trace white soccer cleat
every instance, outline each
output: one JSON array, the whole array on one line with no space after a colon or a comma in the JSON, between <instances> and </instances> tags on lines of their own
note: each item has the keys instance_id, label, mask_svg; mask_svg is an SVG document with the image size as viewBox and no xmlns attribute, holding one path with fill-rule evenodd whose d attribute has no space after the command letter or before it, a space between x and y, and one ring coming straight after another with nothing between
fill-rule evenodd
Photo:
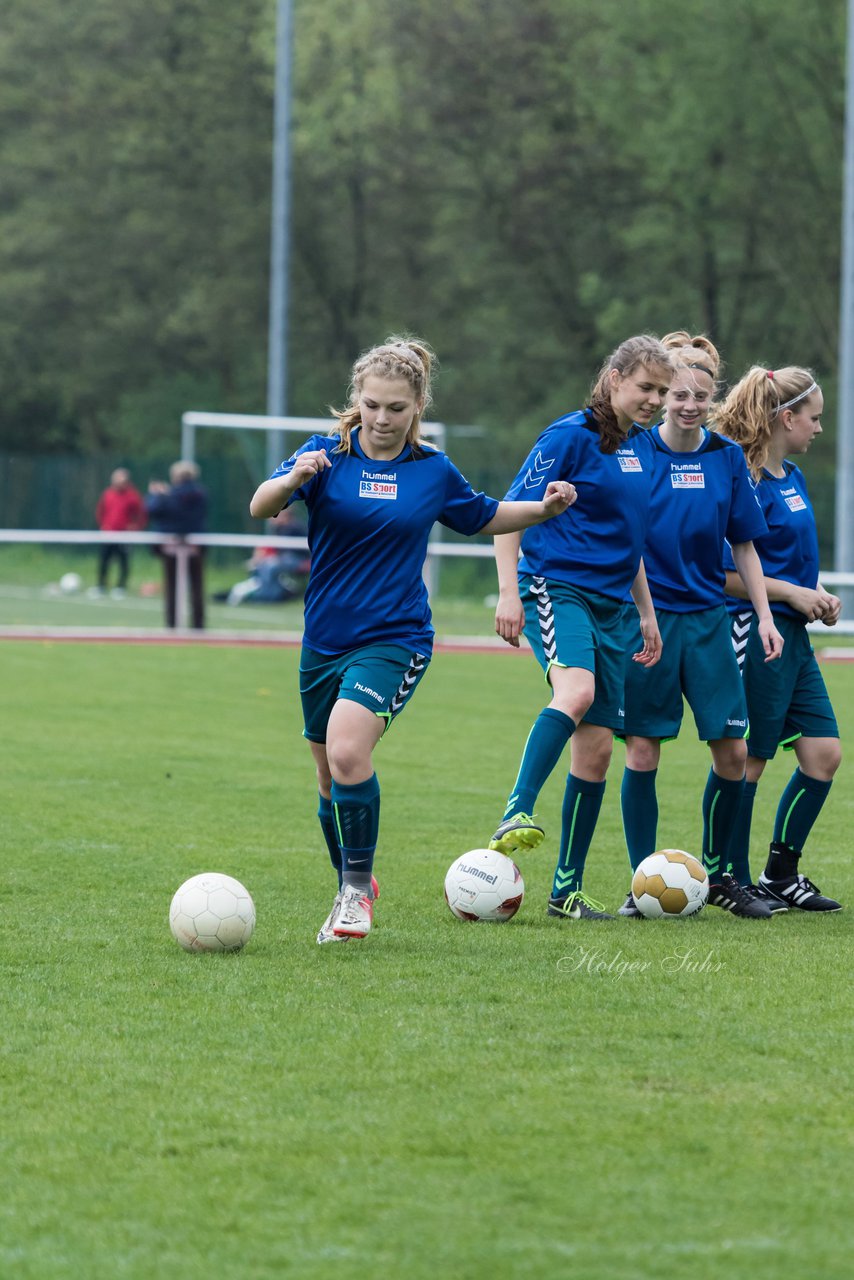
<instances>
[{"instance_id":1,"label":"white soccer cleat","mask_svg":"<svg viewBox=\"0 0 854 1280\"><path fill-rule=\"evenodd\" d=\"M342 898L338 912L332 923L333 932L337 940L344 940L348 938L363 938L370 932L372 924L373 903L369 894L349 884L342 890Z\"/></svg>"}]
</instances>

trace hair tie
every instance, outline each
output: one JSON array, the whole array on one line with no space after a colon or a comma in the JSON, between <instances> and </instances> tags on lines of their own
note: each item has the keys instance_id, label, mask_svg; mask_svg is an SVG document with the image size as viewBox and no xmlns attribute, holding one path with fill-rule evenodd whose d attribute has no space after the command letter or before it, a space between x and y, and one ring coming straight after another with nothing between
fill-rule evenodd
<instances>
[{"instance_id":1,"label":"hair tie","mask_svg":"<svg viewBox=\"0 0 854 1280\"><path fill-rule=\"evenodd\" d=\"M774 371L772 370L768 370L767 375L769 379L773 380L774 376Z\"/></svg>"}]
</instances>

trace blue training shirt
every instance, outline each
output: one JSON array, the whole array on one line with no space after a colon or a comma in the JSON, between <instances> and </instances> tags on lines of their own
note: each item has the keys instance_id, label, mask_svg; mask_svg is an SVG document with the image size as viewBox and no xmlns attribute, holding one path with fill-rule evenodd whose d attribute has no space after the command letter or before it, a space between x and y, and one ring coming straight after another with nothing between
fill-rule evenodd
<instances>
[{"instance_id":1,"label":"blue training shirt","mask_svg":"<svg viewBox=\"0 0 854 1280\"><path fill-rule=\"evenodd\" d=\"M360 449L357 430L351 434L351 453L337 452L339 436L314 435L274 471L271 479L288 474L300 453L325 449L331 464L297 489L289 502L303 499L307 508L311 569L305 597L305 645L322 654L334 655L374 643L394 643L429 655L434 634L426 587L422 575L430 531L436 521L464 535L476 534L496 515L498 500L475 492L446 454L427 446L413 450L409 445L392 461L372 461Z\"/></svg>"},{"instance_id":2,"label":"blue training shirt","mask_svg":"<svg viewBox=\"0 0 854 1280\"><path fill-rule=\"evenodd\" d=\"M541 500L547 483L558 479L574 483L578 494L576 502L559 516L525 531L521 541L520 572L564 582L619 600L625 600L637 573L646 534L653 469L653 448L648 432L634 425L615 453L603 454L595 418L589 409L568 414L552 423L539 436L506 495L508 500Z\"/></svg>"},{"instance_id":3,"label":"blue training shirt","mask_svg":"<svg viewBox=\"0 0 854 1280\"><path fill-rule=\"evenodd\" d=\"M673 451L660 436L660 424L649 432L655 448L654 475L649 524L643 558L650 590L656 608L679 613L694 612L725 604L725 570L721 548L726 538L732 543L752 541L768 530L758 503L741 448L726 438L706 430L699 449L689 452Z\"/></svg>"},{"instance_id":4,"label":"blue training shirt","mask_svg":"<svg viewBox=\"0 0 854 1280\"><path fill-rule=\"evenodd\" d=\"M784 460L784 477L776 477L764 470L755 487L756 496L766 521L767 532L754 540L764 575L811 589L817 588L820 572L817 527L804 476L798 467L788 460ZM807 620L804 614L779 601L773 601L770 606L773 613L795 618L805 624ZM734 613L752 609L750 602L729 597L726 606ZM725 568L736 570L729 545L725 549Z\"/></svg>"}]
</instances>

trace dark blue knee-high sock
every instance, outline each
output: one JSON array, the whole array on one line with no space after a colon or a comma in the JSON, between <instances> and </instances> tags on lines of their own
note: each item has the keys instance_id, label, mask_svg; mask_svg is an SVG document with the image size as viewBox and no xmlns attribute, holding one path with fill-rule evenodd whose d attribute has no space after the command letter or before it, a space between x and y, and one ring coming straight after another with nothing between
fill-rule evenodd
<instances>
[{"instance_id":1,"label":"dark blue knee-high sock","mask_svg":"<svg viewBox=\"0 0 854 1280\"><path fill-rule=\"evenodd\" d=\"M336 827L342 858L342 883L370 892L373 863L378 836L380 803L380 787L375 773L368 780L354 785L345 785L332 781L331 795Z\"/></svg>"},{"instance_id":2,"label":"dark blue knee-high sock","mask_svg":"<svg viewBox=\"0 0 854 1280\"><path fill-rule=\"evenodd\" d=\"M657 770L637 771L626 766L621 784L621 808L624 832L631 868L635 870L643 859L656 850L657 830L659 812L656 787Z\"/></svg>"},{"instance_id":3,"label":"dark blue knee-high sock","mask_svg":"<svg viewBox=\"0 0 854 1280\"><path fill-rule=\"evenodd\" d=\"M570 774L567 779L562 809L562 829L559 856L553 881L552 898L562 898L572 892L581 888L586 858L594 832L600 810L605 789L605 782L592 782L579 779Z\"/></svg>"},{"instance_id":4,"label":"dark blue knee-high sock","mask_svg":"<svg viewBox=\"0 0 854 1280\"><path fill-rule=\"evenodd\" d=\"M821 781L801 772L797 767L780 799L775 821L773 839L775 843L781 843L798 852L802 850L831 788L832 781Z\"/></svg>"},{"instance_id":5,"label":"dark blue knee-high sock","mask_svg":"<svg viewBox=\"0 0 854 1280\"><path fill-rule=\"evenodd\" d=\"M318 816L332 865L337 875L339 890L342 884L342 856L335 827L332 803L331 799L319 794L319 801Z\"/></svg>"},{"instance_id":6,"label":"dark blue knee-high sock","mask_svg":"<svg viewBox=\"0 0 854 1280\"><path fill-rule=\"evenodd\" d=\"M504 818L510 818L519 813L532 814L540 791L559 760L565 746L576 728L576 722L572 718L557 710L548 707L543 709L532 727L524 749L518 775L506 807Z\"/></svg>"},{"instance_id":7,"label":"dark blue knee-high sock","mask_svg":"<svg viewBox=\"0 0 854 1280\"><path fill-rule=\"evenodd\" d=\"M745 781L744 789L736 818L732 829L728 856L733 875L740 884L752 884L749 860L750 838L754 806L758 783Z\"/></svg>"},{"instance_id":8,"label":"dark blue knee-high sock","mask_svg":"<svg viewBox=\"0 0 854 1280\"><path fill-rule=\"evenodd\" d=\"M722 874L729 870L729 845L734 823L738 814L745 783L743 778L736 781L721 778L711 768L707 781L702 803L703 825L703 861L712 883L719 883Z\"/></svg>"}]
</instances>

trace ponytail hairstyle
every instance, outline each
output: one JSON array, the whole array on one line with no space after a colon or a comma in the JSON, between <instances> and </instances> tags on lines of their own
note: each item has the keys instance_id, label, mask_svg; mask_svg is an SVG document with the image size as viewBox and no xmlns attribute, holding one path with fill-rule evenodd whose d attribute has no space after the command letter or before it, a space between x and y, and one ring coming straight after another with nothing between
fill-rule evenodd
<instances>
[{"instance_id":1,"label":"ponytail hairstyle","mask_svg":"<svg viewBox=\"0 0 854 1280\"><path fill-rule=\"evenodd\" d=\"M717 385L722 365L720 354L709 338L704 335L690 335L685 329L665 335L661 340L662 345L670 354L676 369L695 369L707 373Z\"/></svg>"},{"instance_id":2,"label":"ponytail hairstyle","mask_svg":"<svg viewBox=\"0 0 854 1280\"><path fill-rule=\"evenodd\" d=\"M418 338L392 335L382 344L369 349L358 358L352 368L348 407L342 410L330 409L338 421L339 444L335 452L351 452L351 432L361 424L359 397L366 378L372 376L388 379L405 379L411 388L416 400L416 412L406 438L407 443L414 448L421 446L420 429L422 415L432 401L431 386L432 375L437 363L435 355L427 343Z\"/></svg>"},{"instance_id":3,"label":"ponytail hairstyle","mask_svg":"<svg viewBox=\"0 0 854 1280\"><path fill-rule=\"evenodd\" d=\"M779 370L771 370L761 366L753 366L730 391L715 413L714 429L742 446L752 476L758 481L766 461L773 432L780 412L785 409L794 408L819 388L811 370L796 366L789 366Z\"/></svg>"},{"instance_id":4,"label":"ponytail hairstyle","mask_svg":"<svg viewBox=\"0 0 854 1280\"><path fill-rule=\"evenodd\" d=\"M616 370L623 378L639 367L664 370L671 374L674 369L674 361L659 339L651 335L639 335L627 339L616 348L604 363L591 390L589 404L596 421L600 437L600 449L602 453L613 454L626 437L619 424L611 402L611 390L610 373Z\"/></svg>"}]
</instances>

